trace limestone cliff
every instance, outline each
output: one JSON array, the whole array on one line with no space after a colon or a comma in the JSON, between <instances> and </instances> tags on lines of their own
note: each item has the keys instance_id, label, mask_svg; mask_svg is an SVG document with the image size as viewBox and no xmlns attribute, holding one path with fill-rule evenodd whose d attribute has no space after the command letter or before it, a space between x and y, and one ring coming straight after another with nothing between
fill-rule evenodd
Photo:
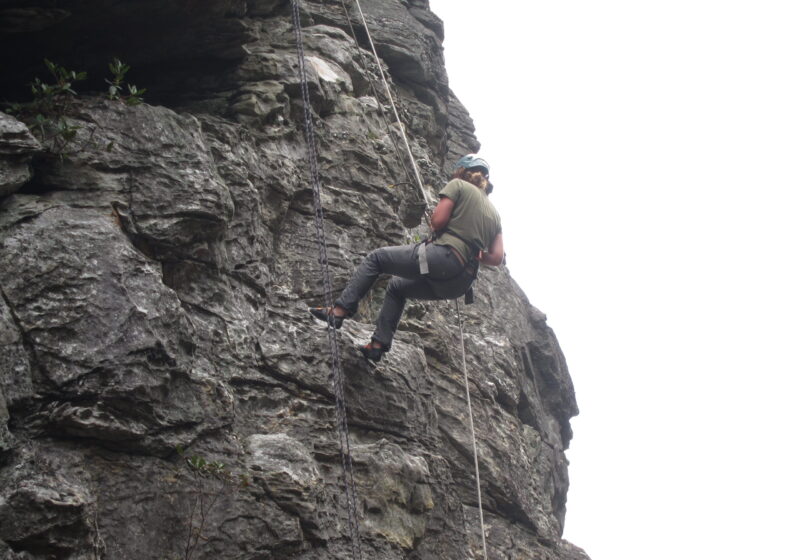
<instances>
[{"instance_id":1,"label":"limestone cliff","mask_svg":"<svg viewBox=\"0 0 800 560\"><path fill-rule=\"evenodd\" d=\"M351 559L326 333L305 309L322 301L322 283L315 239L294 36L288 3L280 0L38 1L0 0L0 65L4 73L0 99L27 102L29 81L45 76L44 57L89 75L60 111L72 134L61 146L21 113L0 114L0 559ZM362 360L353 345L368 339L384 282L340 332L363 553L373 559L454 559L482 557L456 317L451 302L410 304L392 352L377 366ZM571 437L569 419L578 413L572 384L554 334L504 269L482 269L476 288L476 304L465 308L466 344L478 440L490 559L586 559L585 553L561 539L568 484L565 450ZM335 290L340 288L366 253L379 245L407 243L419 234L424 203L393 146L398 130L380 117L388 99L370 87L379 77L359 23L353 41L341 3L304 0L301 7L312 102L320 147L328 252ZM442 53L443 25L423 0L374 0L362 2L432 199L456 156L478 148L468 114L448 88ZM126 79L148 89L144 105L103 98L108 60L119 57L133 68Z\"/></svg>"}]
</instances>

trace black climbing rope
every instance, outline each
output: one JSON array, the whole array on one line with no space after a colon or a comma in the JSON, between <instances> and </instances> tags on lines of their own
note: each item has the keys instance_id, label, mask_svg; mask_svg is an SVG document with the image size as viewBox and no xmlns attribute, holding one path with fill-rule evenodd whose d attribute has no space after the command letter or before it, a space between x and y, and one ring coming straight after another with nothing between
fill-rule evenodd
<instances>
[{"instance_id":1,"label":"black climbing rope","mask_svg":"<svg viewBox=\"0 0 800 560\"><path fill-rule=\"evenodd\" d=\"M325 296L325 307L333 308L332 290L328 265L321 200L318 161L319 157L310 106L298 4L297 0L292 0L292 14L296 37L304 109L305 131L315 206L314 219L322 267ZM356 490L354 481L341 369L341 356L335 328L330 321L327 329L332 358L331 371L335 393L342 462L347 497L349 526L354 558L362 559L356 506ZM378 55L359 1L354 0L389 101L408 155L414 175L427 209L429 205L429 200L420 176L418 168ZM463 322L457 300L455 303L460 332L462 364L472 440L481 534L484 559L488 559L481 495L477 445L470 397L464 338ZM412 178L402 160L375 86L371 78L367 73L370 86L395 149L395 153L410 182ZM357 37L345 1L340 0L363 67L367 68L360 50Z\"/></svg>"},{"instance_id":2,"label":"black climbing rope","mask_svg":"<svg viewBox=\"0 0 800 560\"><path fill-rule=\"evenodd\" d=\"M315 228L321 266L323 275L325 306L329 308L333 306L332 288L328 264L322 205L320 192L319 155L314 128L308 85L308 77L306 69L298 1L292 0L292 13L297 49L304 113L305 137L308 149L308 160L313 191ZM341 369L341 356L338 338L333 323L329 322L327 329L331 358L331 375L333 382L336 406L337 424L340 442L340 451L348 514L348 522L353 558L362 559L357 511L356 509L357 497L353 471L346 407Z\"/></svg>"}]
</instances>

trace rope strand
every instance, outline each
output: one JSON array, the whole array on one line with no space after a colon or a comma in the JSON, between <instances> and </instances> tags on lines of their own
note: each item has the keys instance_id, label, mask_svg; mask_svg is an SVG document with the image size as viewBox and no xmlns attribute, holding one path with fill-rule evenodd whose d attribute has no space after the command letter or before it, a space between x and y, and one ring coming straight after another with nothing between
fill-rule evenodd
<instances>
[{"instance_id":1,"label":"rope strand","mask_svg":"<svg viewBox=\"0 0 800 560\"><path fill-rule=\"evenodd\" d=\"M375 84L367 68L366 61L358 44L358 41L351 17L344 0L340 0L342 8L346 18L351 35L356 46L356 52L359 58L359 62L364 69L369 85L378 107L379 113L387 131L387 135L391 141L397 162L405 174L409 184L414 185L413 179L402 159L397 141L393 133Z\"/></svg>"},{"instance_id":2,"label":"rope strand","mask_svg":"<svg viewBox=\"0 0 800 560\"><path fill-rule=\"evenodd\" d=\"M472 439L476 482L481 533L484 559L488 559L483 512L481 494L477 442L475 433L469 388L469 380L467 370L463 324L457 299L454 300L459 324L462 359L462 363L469 420Z\"/></svg>"},{"instance_id":3,"label":"rope strand","mask_svg":"<svg viewBox=\"0 0 800 560\"><path fill-rule=\"evenodd\" d=\"M292 12L301 81L301 88L304 110L304 130L308 151L308 160L311 178L315 211L314 216L316 235L319 252L319 261L322 267L325 303L326 307L331 308L333 303L331 282L327 254L319 170L319 153L314 130L303 44L298 2L292 0ZM362 556L356 507L357 497L353 471L346 407L341 372L341 356L338 338L333 324L328 322L327 331L331 356L331 376L333 381L340 446L340 451L348 514L348 522L353 558L361 560Z\"/></svg>"},{"instance_id":4,"label":"rope strand","mask_svg":"<svg viewBox=\"0 0 800 560\"><path fill-rule=\"evenodd\" d=\"M320 262L323 266L323 277L326 307L332 307L332 291L326 249L318 164L319 155L311 115L301 31L297 0L292 0L292 13L295 30L301 78L301 88L303 96L306 140L309 148L308 156L314 193L315 215L315 225L320 254ZM331 372L336 400L342 465L347 497L349 526L354 558L362 559L356 506L356 493L346 416L346 409L341 372L341 358L337 335L333 325L329 323L327 328L332 357ZM472 440L481 535L484 559L488 559L482 503L478 454L469 387L463 325L458 301L454 300L459 324L463 371L470 428ZM355 1L362 23L391 107L400 131L419 188L427 208L431 204L425 189L402 122L359 1ZM357 39L347 8L342 0L342 5L357 46ZM379 99L379 108L385 124L389 127ZM368 76L374 96L378 99L376 88ZM399 155L397 146L389 130L398 160Z\"/></svg>"},{"instance_id":5,"label":"rope strand","mask_svg":"<svg viewBox=\"0 0 800 560\"><path fill-rule=\"evenodd\" d=\"M424 186L405 131L405 127L401 120L396 106L387 80L373 41L363 12L359 0L354 0L365 30L367 38L373 54L391 106L409 157L416 180L426 205L426 208L430 206L430 201Z\"/></svg>"}]
</instances>

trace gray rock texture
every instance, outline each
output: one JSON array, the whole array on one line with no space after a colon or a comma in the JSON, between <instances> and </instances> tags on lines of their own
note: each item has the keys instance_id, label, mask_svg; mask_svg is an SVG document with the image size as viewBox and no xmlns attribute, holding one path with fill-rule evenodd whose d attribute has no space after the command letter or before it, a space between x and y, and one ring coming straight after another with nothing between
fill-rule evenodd
<instances>
[{"instance_id":1,"label":"gray rock texture","mask_svg":"<svg viewBox=\"0 0 800 560\"><path fill-rule=\"evenodd\" d=\"M24 184L31 180L32 176L30 166L33 155L41 151L41 146L23 123L4 113L0 113L0 197L14 193Z\"/></svg>"},{"instance_id":2,"label":"gray rock texture","mask_svg":"<svg viewBox=\"0 0 800 560\"><path fill-rule=\"evenodd\" d=\"M351 559L326 329L305 311L324 300L302 119L298 64L288 3L282 0L136 3L129 1L4 2L0 2L0 62L28 82L45 56L93 75L86 87L101 90L103 66L115 55L134 66L130 80L147 89L146 104L133 106L85 93L71 102L65 118L78 129L67 154L53 154L18 120L0 113L0 559ZM458 324L452 302L410 303L391 353L378 365L365 362L354 347L368 339L386 285L382 280L339 334L363 556L382 560L482 558L470 434L462 375ZM462 307L490 559L587 560L586 554L561 538L566 511L570 420L578 411L565 360L544 315L532 306L504 268L481 270L474 305ZM310 93L319 145L328 257L334 288L339 291L362 258L375 246L408 243L423 234L424 197L409 179L407 158L397 153L398 127L383 116L389 109L359 22L353 39L341 4L305 0L301 6ZM468 112L448 88L441 47L443 25L423 0L374 0L361 3L404 119L430 199L445 181L455 156L479 147ZM9 84L0 95L24 103L23 90Z\"/></svg>"}]
</instances>

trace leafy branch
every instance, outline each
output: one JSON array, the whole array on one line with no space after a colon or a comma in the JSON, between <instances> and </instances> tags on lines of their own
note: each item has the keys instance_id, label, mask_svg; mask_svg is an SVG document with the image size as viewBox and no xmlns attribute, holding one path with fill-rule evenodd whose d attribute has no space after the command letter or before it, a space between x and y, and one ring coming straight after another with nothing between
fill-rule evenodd
<instances>
[{"instance_id":1,"label":"leafy branch","mask_svg":"<svg viewBox=\"0 0 800 560\"><path fill-rule=\"evenodd\" d=\"M37 76L29 86L34 99L26 103L12 103L4 110L26 123L34 134L48 151L61 157L68 156L67 149L83 127L69 120L68 116L73 109L77 93L74 88L74 84L87 79L87 72L70 70L47 59L43 59L50 76L47 82ZM143 94L147 90L125 82L125 77L131 67L115 57L108 66L113 78L105 80L109 86L107 95L108 99L121 101L129 105L137 105L143 102ZM76 153L85 146L79 146L70 153ZM93 130L89 142L93 136Z\"/></svg>"},{"instance_id":2,"label":"leafy branch","mask_svg":"<svg viewBox=\"0 0 800 560\"><path fill-rule=\"evenodd\" d=\"M189 530L184 549L183 560L192 560L200 542L208 540L205 534L209 515L220 498L226 492L233 492L249 486L249 478L244 474L236 474L231 471L221 462L209 461L197 455L187 456L182 448L177 448L178 452L182 458L185 467L193 481L194 497L188 521Z\"/></svg>"},{"instance_id":3,"label":"leafy branch","mask_svg":"<svg viewBox=\"0 0 800 560\"><path fill-rule=\"evenodd\" d=\"M129 65L125 64L117 58L114 58L108 67L113 76L111 80L106 79L106 83L109 85L107 97L111 100L120 100L129 105L137 105L143 102L143 95L146 91L146 88L139 89L136 85L130 84L125 84L124 80L127 73L130 69ZM124 93L125 87L123 86L127 86L127 94Z\"/></svg>"},{"instance_id":4,"label":"leafy branch","mask_svg":"<svg viewBox=\"0 0 800 560\"><path fill-rule=\"evenodd\" d=\"M70 122L67 118L67 114L77 93L73 88L73 83L87 79L87 73L67 69L47 59L43 59L52 79L52 82L45 82L37 76L29 86L34 100L25 104L12 104L7 110L10 114L14 114L29 125L32 131L49 151L64 156L67 145L74 139L81 127Z\"/></svg>"}]
</instances>

